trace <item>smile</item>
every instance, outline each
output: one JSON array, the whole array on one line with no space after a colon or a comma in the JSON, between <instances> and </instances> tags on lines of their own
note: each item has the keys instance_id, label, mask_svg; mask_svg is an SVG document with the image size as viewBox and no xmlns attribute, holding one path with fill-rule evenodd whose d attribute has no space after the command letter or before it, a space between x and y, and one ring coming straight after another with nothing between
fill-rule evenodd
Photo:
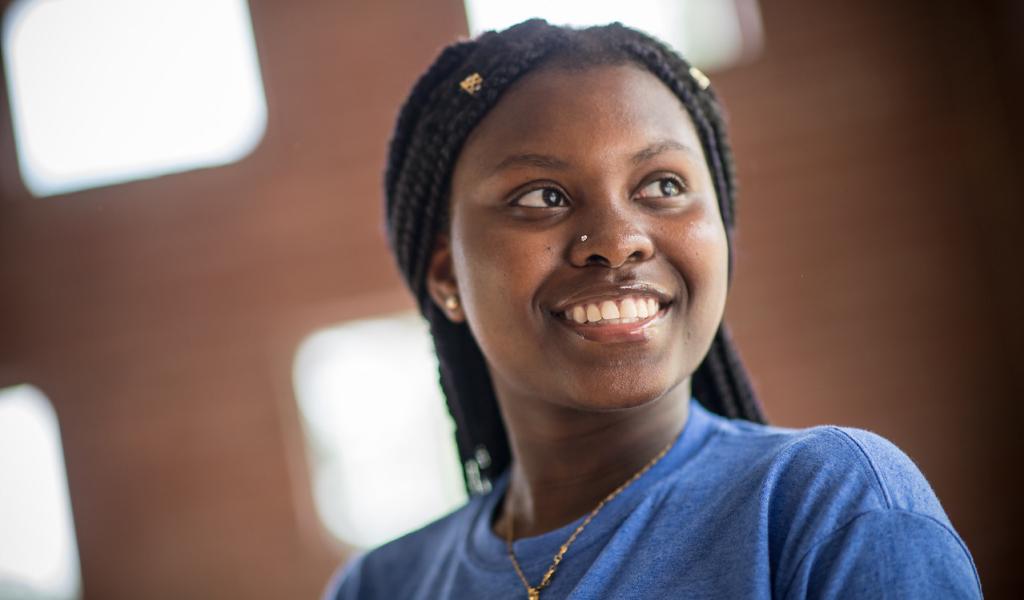
<instances>
[{"instance_id":1,"label":"smile","mask_svg":"<svg viewBox=\"0 0 1024 600\"><path fill-rule=\"evenodd\" d=\"M618 324L636 323L657 315L660 310L660 303L656 298L641 296L628 296L620 299L609 299L593 302L580 303L570 307L562 313L562 317L577 324L591 324L604 326Z\"/></svg>"},{"instance_id":2,"label":"smile","mask_svg":"<svg viewBox=\"0 0 1024 600\"><path fill-rule=\"evenodd\" d=\"M642 342L648 340L655 330L655 326L670 307L670 303L664 303L658 299L647 295L630 295L617 298L596 299L571 305L568 309L554 313L558 321L579 337L589 341L603 343Z\"/></svg>"}]
</instances>

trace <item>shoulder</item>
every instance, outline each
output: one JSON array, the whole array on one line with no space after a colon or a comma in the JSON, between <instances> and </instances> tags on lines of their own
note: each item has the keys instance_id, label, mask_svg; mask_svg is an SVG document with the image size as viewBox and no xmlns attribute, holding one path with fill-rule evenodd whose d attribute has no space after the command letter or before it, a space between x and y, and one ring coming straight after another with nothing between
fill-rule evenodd
<instances>
[{"instance_id":1,"label":"shoulder","mask_svg":"<svg viewBox=\"0 0 1024 600\"><path fill-rule=\"evenodd\" d=\"M822 426L803 429L790 429L716 417L718 431L715 451L723 461L737 462L736 472L744 473L751 483L758 482L766 492L803 503L828 504L842 504L854 512L877 509L899 509L919 512L941 520L946 520L945 514L926 479L914 462L892 442L874 433L860 429L834 426Z\"/></svg>"},{"instance_id":2,"label":"shoulder","mask_svg":"<svg viewBox=\"0 0 1024 600\"><path fill-rule=\"evenodd\" d=\"M832 426L822 426L796 432L779 459L778 464L785 467L790 479L820 484L840 495L856 496L864 504L863 509L893 509L917 512L942 521L948 524L948 520L925 476L907 454L887 439L866 430Z\"/></svg>"},{"instance_id":3,"label":"shoulder","mask_svg":"<svg viewBox=\"0 0 1024 600\"><path fill-rule=\"evenodd\" d=\"M424 573L445 557L450 555L450 551L466 534L480 501L479 496L457 510L419 529L371 550L360 553L347 561L335 574L324 593L323 600L336 600L386 598L403 597L407 595L402 588L404 584L415 580L414 575ZM400 572L403 577L395 577Z\"/></svg>"},{"instance_id":4,"label":"shoulder","mask_svg":"<svg viewBox=\"0 0 1024 600\"><path fill-rule=\"evenodd\" d=\"M909 457L893 443L876 434L861 429L827 426L804 429L788 429L720 419L715 452L732 458L735 484L746 496L758 498L751 510L756 510L768 545L777 595L799 597L870 597L888 590L901 590L895 597L921 597L926 594L942 597L977 597L981 593L970 552L958 536L923 474Z\"/></svg>"},{"instance_id":5,"label":"shoulder","mask_svg":"<svg viewBox=\"0 0 1024 600\"><path fill-rule=\"evenodd\" d=\"M856 524L853 529L859 531L872 530L888 534L908 551L913 549L907 545L914 536L902 535L915 527L929 529L934 526L949 532L961 547L961 542L936 495L917 465L893 443L876 434L860 429L825 426L792 432L774 457L765 479L775 503L769 513L777 539L786 539L789 559L795 559L826 539Z\"/></svg>"}]
</instances>

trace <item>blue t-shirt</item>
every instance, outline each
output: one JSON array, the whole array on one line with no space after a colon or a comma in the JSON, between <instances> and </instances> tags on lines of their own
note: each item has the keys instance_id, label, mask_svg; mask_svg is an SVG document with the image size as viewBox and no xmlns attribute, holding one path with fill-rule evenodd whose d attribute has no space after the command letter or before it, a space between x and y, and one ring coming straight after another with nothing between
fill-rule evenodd
<instances>
[{"instance_id":1,"label":"blue t-shirt","mask_svg":"<svg viewBox=\"0 0 1024 600\"><path fill-rule=\"evenodd\" d=\"M572 545L540 598L575 599L639 598L978 598L982 595L971 555L951 524L926 480L908 457L884 438L861 430L832 427L792 430L721 418L691 400L690 416L682 434L665 457L601 510ZM495 508L507 487L507 476L502 476L489 494L474 498L457 511L429 525L350 561L330 585L324 597L333 600L365 599L525 599L526 591L510 563L505 544L491 529ZM580 520L554 531L514 542L514 551L531 585L536 585Z\"/></svg>"}]
</instances>

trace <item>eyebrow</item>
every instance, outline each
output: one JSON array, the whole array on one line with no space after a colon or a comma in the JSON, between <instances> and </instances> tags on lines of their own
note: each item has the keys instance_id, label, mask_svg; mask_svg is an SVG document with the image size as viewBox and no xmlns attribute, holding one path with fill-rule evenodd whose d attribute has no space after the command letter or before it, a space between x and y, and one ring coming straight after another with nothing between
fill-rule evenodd
<instances>
[{"instance_id":1,"label":"eyebrow","mask_svg":"<svg viewBox=\"0 0 1024 600\"><path fill-rule=\"evenodd\" d=\"M552 156L532 153L526 153L508 156L496 165L492 171L495 173L505 169L522 166L528 166L537 167L555 170L565 170L570 166L567 162Z\"/></svg>"},{"instance_id":2,"label":"eyebrow","mask_svg":"<svg viewBox=\"0 0 1024 600\"><path fill-rule=\"evenodd\" d=\"M695 157L699 155L693 148L675 140L663 140L654 143L637 152L631 157L631 161L636 165L651 159L662 153L669 151L681 151Z\"/></svg>"},{"instance_id":3,"label":"eyebrow","mask_svg":"<svg viewBox=\"0 0 1024 600\"><path fill-rule=\"evenodd\" d=\"M554 170L567 170L570 166L568 162L553 156L535 153L524 153L507 156L493 168L492 174L506 169L525 166L530 167L536 167ZM681 151L692 156L698 156L693 148L675 140L663 140L654 143L633 154L630 158L631 162L636 165L651 159L662 153L670 151Z\"/></svg>"}]
</instances>

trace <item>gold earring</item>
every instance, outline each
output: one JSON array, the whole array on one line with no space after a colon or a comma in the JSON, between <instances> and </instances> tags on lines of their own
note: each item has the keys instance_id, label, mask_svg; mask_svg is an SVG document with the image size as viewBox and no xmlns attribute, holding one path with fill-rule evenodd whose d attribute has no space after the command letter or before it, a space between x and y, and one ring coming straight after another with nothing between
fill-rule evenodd
<instances>
[{"instance_id":1,"label":"gold earring","mask_svg":"<svg viewBox=\"0 0 1024 600\"><path fill-rule=\"evenodd\" d=\"M445 308L451 311L454 311L458 309L460 305L459 301L458 296L453 294L449 296L444 300L444 304Z\"/></svg>"}]
</instances>

